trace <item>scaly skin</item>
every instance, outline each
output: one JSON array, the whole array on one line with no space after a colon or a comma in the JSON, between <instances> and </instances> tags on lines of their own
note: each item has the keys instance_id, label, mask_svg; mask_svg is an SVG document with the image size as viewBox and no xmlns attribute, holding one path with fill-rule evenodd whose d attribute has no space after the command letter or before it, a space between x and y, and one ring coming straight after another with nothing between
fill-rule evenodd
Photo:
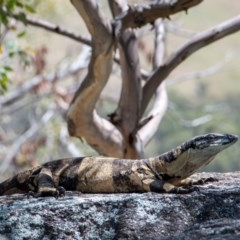
<instances>
[{"instance_id":1,"label":"scaly skin","mask_svg":"<svg viewBox=\"0 0 240 240\"><path fill-rule=\"evenodd\" d=\"M87 157L71 158L52 161L35 168L22 172L0 184L0 195L6 195L18 193L28 193L34 196L54 196L56 197L64 195L65 190L78 191L85 193L110 193L145 192L153 191L156 192L182 193L187 193L197 189L191 185L195 184L187 179L200 168L211 162L218 153L227 148L236 142L238 138L236 136L228 134L209 134L198 136L163 154L152 158L136 160L132 160L103 157ZM201 180L196 183L202 183L206 180Z\"/></svg>"}]
</instances>

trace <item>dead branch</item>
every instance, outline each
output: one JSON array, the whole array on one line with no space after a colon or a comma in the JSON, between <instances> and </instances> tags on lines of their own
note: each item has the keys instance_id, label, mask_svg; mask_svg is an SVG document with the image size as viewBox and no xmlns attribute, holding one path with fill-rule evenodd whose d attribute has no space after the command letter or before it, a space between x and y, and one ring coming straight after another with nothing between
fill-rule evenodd
<instances>
[{"instance_id":1,"label":"dead branch","mask_svg":"<svg viewBox=\"0 0 240 240\"><path fill-rule=\"evenodd\" d=\"M145 85L143 89L142 114L144 112L151 98L154 93L156 88L161 84L172 71L174 69L188 57L195 52L200 49L222 38L227 36L240 30L240 15L227 21L212 28L197 34L185 44L181 47L174 53L154 72Z\"/></svg>"},{"instance_id":2,"label":"dead branch","mask_svg":"<svg viewBox=\"0 0 240 240\"><path fill-rule=\"evenodd\" d=\"M182 11L186 11L190 8L197 5L204 0L191 0L193 1L185 0L168 0L166 1L163 0L159 1L152 1L148 4L139 4L128 7L130 8L114 19L115 31L115 35L120 35L125 29L130 28L135 28L140 27L149 23L153 23L156 19L161 18L169 18L169 16Z\"/></svg>"},{"instance_id":3,"label":"dead branch","mask_svg":"<svg viewBox=\"0 0 240 240\"><path fill-rule=\"evenodd\" d=\"M90 39L77 34L73 32L63 28L55 24L49 22L45 20L39 19L35 19L28 16L26 16L26 20L27 24L33 26L38 27L45 30L67 37L78 42L80 42L89 46L92 44ZM148 78L148 77L147 73L143 70L141 70L141 77L144 79ZM114 59L115 62L119 64L120 62L119 58L115 56ZM11 16L17 20L19 19L18 14L14 14ZM1 39L0 41L1 43Z\"/></svg>"},{"instance_id":4,"label":"dead branch","mask_svg":"<svg viewBox=\"0 0 240 240\"><path fill-rule=\"evenodd\" d=\"M180 121L183 126L191 128L194 128L204 124L207 122L211 121L212 119L212 115L208 114L205 115L192 120L189 120L181 119L181 121Z\"/></svg>"},{"instance_id":5,"label":"dead branch","mask_svg":"<svg viewBox=\"0 0 240 240\"><path fill-rule=\"evenodd\" d=\"M49 22L45 20L37 19L32 18L28 16L26 16L26 23L29 25L41 28L45 30L64 36L74 40L85 44L90 46L91 44L91 40L87 38L77 34L73 32L63 28L59 26ZM16 14L16 13L11 16L17 20L19 19L19 14Z\"/></svg>"},{"instance_id":6,"label":"dead branch","mask_svg":"<svg viewBox=\"0 0 240 240\"><path fill-rule=\"evenodd\" d=\"M170 79L167 79L167 83L166 81L167 86L170 86L178 83L184 81L196 79L202 79L217 73L218 72L220 72L226 65L233 57L232 54L227 54L224 59L219 62L213 66L207 68L199 71L194 72L190 72Z\"/></svg>"},{"instance_id":7,"label":"dead branch","mask_svg":"<svg viewBox=\"0 0 240 240\"><path fill-rule=\"evenodd\" d=\"M167 31L174 34L175 35L185 38L189 38L188 39L194 36L197 32L181 28L179 25L172 23L174 22L167 21L166 24Z\"/></svg>"},{"instance_id":8,"label":"dead branch","mask_svg":"<svg viewBox=\"0 0 240 240\"><path fill-rule=\"evenodd\" d=\"M42 80L42 76L38 75L27 81L21 86L19 86L16 90L9 92L9 93L2 97L0 97L0 106L8 105L17 100L21 97L27 92L34 88L40 84Z\"/></svg>"},{"instance_id":9,"label":"dead branch","mask_svg":"<svg viewBox=\"0 0 240 240\"><path fill-rule=\"evenodd\" d=\"M149 112L147 117L149 120L142 127L141 125L137 133L137 134L141 141L143 146L146 146L150 141L153 137L157 131L160 123L164 116L166 112L168 104L168 99L166 87L164 81L157 89L154 94L154 102L152 108ZM155 69L159 66L161 65L164 60L165 54L165 29L163 21L159 19L155 23L155 46L153 62L153 68Z\"/></svg>"},{"instance_id":10,"label":"dead branch","mask_svg":"<svg viewBox=\"0 0 240 240\"><path fill-rule=\"evenodd\" d=\"M43 80L51 83L56 80L60 80L75 74L80 70L86 67L86 66L83 62L81 57L84 57L85 60L86 55L82 55L81 52L79 56L68 68L63 69L63 68L57 69L59 70L55 73L51 73L46 75L37 75L32 78L28 80L24 81L24 83L16 89L8 93L4 96L0 97L0 106L3 106L8 105L22 97L26 93L32 90L38 86Z\"/></svg>"}]
</instances>

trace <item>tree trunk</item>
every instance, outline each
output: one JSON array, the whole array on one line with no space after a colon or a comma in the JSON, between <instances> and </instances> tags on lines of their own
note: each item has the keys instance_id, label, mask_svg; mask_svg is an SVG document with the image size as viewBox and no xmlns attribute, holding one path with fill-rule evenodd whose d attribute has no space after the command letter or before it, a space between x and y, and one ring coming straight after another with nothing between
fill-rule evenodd
<instances>
[{"instance_id":1,"label":"tree trunk","mask_svg":"<svg viewBox=\"0 0 240 240\"><path fill-rule=\"evenodd\" d=\"M165 35L163 18L168 18L173 14L186 10L202 2L202 0L195 0L191 1L185 0L151 1L144 5L137 4L129 6L126 0L109 0L108 2L113 18L110 22L102 12L97 0L70 0L84 21L92 38L91 44L92 50L91 60L88 67L88 72L83 82L77 91L68 111L67 116L68 129L71 136L85 139L87 143L102 155L123 158L128 158L132 159L139 158L144 156L144 148L151 140L156 132L161 121L167 110L168 101L166 88L163 82L170 73L174 69L190 55L201 48L240 29L240 16L214 28L198 34L191 39L181 48L167 58L165 58L164 36ZM109 119L102 117L97 113L96 106L99 97L109 78L112 69L112 65L114 61L118 62L121 72L122 87L119 101L115 111L109 115ZM152 24L155 31L155 45L152 64L152 70L148 74L144 74L140 67L138 51L138 40L134 28L140 27L148 23ZM152 103L149 107L149 103L153 99Z\"/></svg>"}]
</instances>

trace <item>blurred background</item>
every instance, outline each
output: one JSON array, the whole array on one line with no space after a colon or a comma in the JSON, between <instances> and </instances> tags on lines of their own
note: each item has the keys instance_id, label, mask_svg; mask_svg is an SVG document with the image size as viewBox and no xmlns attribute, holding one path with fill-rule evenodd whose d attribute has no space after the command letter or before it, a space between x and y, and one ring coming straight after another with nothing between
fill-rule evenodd
<instances>
[{"instance_id":1,"label":"blurred background","mask_svg":"<svg viewBox=\"0 0 240 240\"><path fill-rule=\"evenodd\" d=\"M3 30L1 31L0 66L10 66L7 70L8 81L2 83L3 88L0 93L0 181L21 170L50 160L72 156L97 155L95 151L89 147L85 141L68 137L66 125L66 112L73 96L85 75L91 49L86 45L63 36L32 26L23 24L12 20L11 25L3 39ZM240 43L240 31L210 45L195 53L173 71L166 81L169 98L168 110L153 141L150 142L146 150L146 156L153 156L165 152L196 135L204 134L209 132L232 133L240 136L240 70L239 65ZM171 54L195 34L199 32L215 26L239 14L240 6L240 1L216 0L206 1L184 13L177 14L165 21L167 32L166 37L167 55ZM43 19L88 39L89 35L81 19L69 1L61 0L49 0L45 1L35 1L35 13L31 15L36 19ZM106 116L115 110L120 92L121 86L120 70L114 65L112 75L98 102L98 109L102 116ZM240 170L240 141L219 155L204 171L218 171L222 172ZM150 61L153 54L153 32L150 25L138 30L140 38L139 44L142 68L150 71ZM105 1L100 1L107 17L111 17ZM132 4L148 1L128 1Z\"/></svg>"}]
</instances>

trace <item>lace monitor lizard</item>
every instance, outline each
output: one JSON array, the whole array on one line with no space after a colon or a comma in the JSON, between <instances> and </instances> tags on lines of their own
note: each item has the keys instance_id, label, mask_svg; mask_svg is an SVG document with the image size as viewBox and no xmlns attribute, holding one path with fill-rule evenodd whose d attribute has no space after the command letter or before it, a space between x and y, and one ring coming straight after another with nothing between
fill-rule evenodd
<instances>
[{"instance_id":1,"label":"lace monitor lizard","mask_svg":"<svg viewBox=\"0 0 240 240\"><path fill-rule=\"evenodd\" d=\"M237 136L226 134L209 134L198 136L184 143L168 152L152 158L136 160L119 159L106 157L87 157L71 158L52 161L26 171L22 172L0 184L0 195L8 195L18 193L26 193L35 196L64 196L65 190L74 191L79 191L83 193L116 193L139 192L149 192L188 193L197 189L193 184L195 183L187 178L200 168L211 162L218 153L235 143L238 139ZM197 183L204 183L206 179L204 180L200 179Z\"/></svg>"}]
</instances>

